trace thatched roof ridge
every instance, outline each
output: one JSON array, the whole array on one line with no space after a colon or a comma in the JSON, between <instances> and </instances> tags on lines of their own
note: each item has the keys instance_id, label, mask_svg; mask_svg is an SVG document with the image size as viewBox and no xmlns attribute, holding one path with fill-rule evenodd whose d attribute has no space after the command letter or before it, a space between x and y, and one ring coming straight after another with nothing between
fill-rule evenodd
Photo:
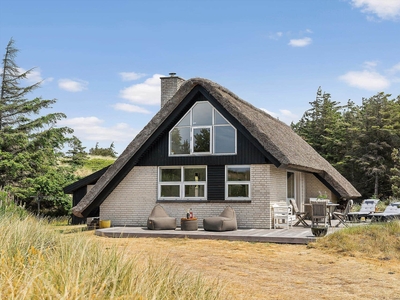
<instances>
[{"instance_id":1,"label":"thatched roof ridge","mask_svg":"<svg viewBox=\"0 0 400 300\"><path fill-rule=\"evenodd\" d=\"M115 175L116 175L168 117L195 86L200 85L204 88L234 117L239 121L264 148L268 152L280 162L281 167L317 173L325 180L339 193L341 197L350 198L355 198L360 196L357 190L334 168L324 159L307 143L299 136L289 126L258 108L243 100L227 89L209 80L200 78L194 78L185 81L177 92L152 119L132 141L118 158L100 178L96 184L85 197L81 200L77 206L73 208L73 213L78 216L82 217L82 213L96 198L107 186Z\"/></svg>"}]
</instances>

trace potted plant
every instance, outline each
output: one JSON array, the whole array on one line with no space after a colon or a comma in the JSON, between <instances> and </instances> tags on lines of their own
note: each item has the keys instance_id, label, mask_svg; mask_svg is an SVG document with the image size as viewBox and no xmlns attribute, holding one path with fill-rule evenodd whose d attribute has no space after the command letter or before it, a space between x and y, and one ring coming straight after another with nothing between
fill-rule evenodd
<instances>
[{"instance_id":1,"label":"potted plant","mask_svg":"<svg viewBox=\"0 0 400 300\"><path fill-rule=\"evenodd\" d=\"M312 226L311 229L313 235L317 237L322 237L326 235L328 231L328 226Z\"/></svg>"}]
</instances>

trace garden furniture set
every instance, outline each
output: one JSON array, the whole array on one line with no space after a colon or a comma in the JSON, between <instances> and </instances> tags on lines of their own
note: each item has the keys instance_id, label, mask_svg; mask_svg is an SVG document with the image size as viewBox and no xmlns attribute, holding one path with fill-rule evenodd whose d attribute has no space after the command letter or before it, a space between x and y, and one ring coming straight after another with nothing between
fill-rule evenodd
<instances>
[{"instance_id":1,"label":"garden furniture set","mask_svg":"<svg viewBox=\"0 0 400 300\"><path fill-rule=\"evenodd\" d=\"M207 217L203 219L203 226L204 230L209 231L228 231L237 230L237 226L236 213L232 207L226 207L222 213L218 216ZM161 205L156 205L151 212L147 222L147 228L153 230L175 230L177 226L176 223L176 218L170 217ZM181 230L186 231L191 231L198 230L198 219L193 217L187 218L181 218Z\"/></svg>"}]
</instances>

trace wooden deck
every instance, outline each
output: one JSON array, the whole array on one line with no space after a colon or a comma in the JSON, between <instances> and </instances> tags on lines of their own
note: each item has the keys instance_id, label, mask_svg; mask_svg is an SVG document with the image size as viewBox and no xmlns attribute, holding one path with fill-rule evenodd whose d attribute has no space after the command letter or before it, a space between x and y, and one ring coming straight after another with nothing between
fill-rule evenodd
<instances>
[{"instance_id":1,"label":"wooden deck","mask_svg":"<svg viewBox=\"0 0 400 300\"><path fill-rule=\"evenodd\" d=\"M118 238L137 238L141 237L162 238L181 238L204 239L238 241L257 242L275 243L294 244L307 244L316 240L316 237L313 236L310 228L298 227L294 227L290 229L239 229L235 231L215 232L205 231L201 228L196 231L182 231L179 227L175 230L151 230L141 227L110 227L112 228L96 229L95 234L99 236ZM341 228L331 227L327 230L329 234Z\"/></svg>"}]
</instances>

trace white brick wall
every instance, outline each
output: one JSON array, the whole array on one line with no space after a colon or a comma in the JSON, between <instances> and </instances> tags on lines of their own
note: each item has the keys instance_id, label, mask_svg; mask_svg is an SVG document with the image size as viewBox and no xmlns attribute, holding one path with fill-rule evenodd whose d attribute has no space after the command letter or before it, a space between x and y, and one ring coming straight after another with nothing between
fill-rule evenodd
<instances>
[{"instance_id":1,"label":"white brick wall","mask_svg":"<svg viewBox=\"0 0 400 300\"><path fill-rule=\"evenodd\" d=\"M100 219L110 219L113 226L147 226L147 218L156 202L157 182L157 167L153 166L151 167L134 167L130 173L124 178L118 186L107 198L100 207Z\"/></svg>"},{"instance_id":2,"label":"white brick wall","mask_svg":"<svg viewBox=\"0 0 400 300\"><path fill-rule=\"evenodd\" d=\"M309 202L309 198L316 198L319 196L319 192L327 194L329 199L336 201L337 197L322 183L312 174L308 173L306 175L305 173L306 179L306 202Z\"/></svg>"},{"instance_id":3,"label":"white brick wall","mask_svg":"<svg viewBox=\"0 0 400 300\"><path fill-rule=\"evenodd\" d=\"M231 206L236 212L238 224L238 228L270 228L271 223L270 216L270 211L271 203L282 201L286 201L286 170L277 169L274 165L251 165L251 203L192 203L188 202L184 203L161 203L169 215L176 218L179 226L180 218L185 216L188 209L192 208L194 214L199 220L199 227L202 227L202 220L206 217L219 215L226 206ZM125 177L119 185L107 198L102 204L100 208L100 218L104 220L108 219L112 221L112 226L146 226L148 216L153 208L156 204L157 196L157 166L145 167L141 167L137 166ZM307 185L307 196L316 190L328 191L314 176L310 174L306 175Z\"/></svg>"}]
</instances>

